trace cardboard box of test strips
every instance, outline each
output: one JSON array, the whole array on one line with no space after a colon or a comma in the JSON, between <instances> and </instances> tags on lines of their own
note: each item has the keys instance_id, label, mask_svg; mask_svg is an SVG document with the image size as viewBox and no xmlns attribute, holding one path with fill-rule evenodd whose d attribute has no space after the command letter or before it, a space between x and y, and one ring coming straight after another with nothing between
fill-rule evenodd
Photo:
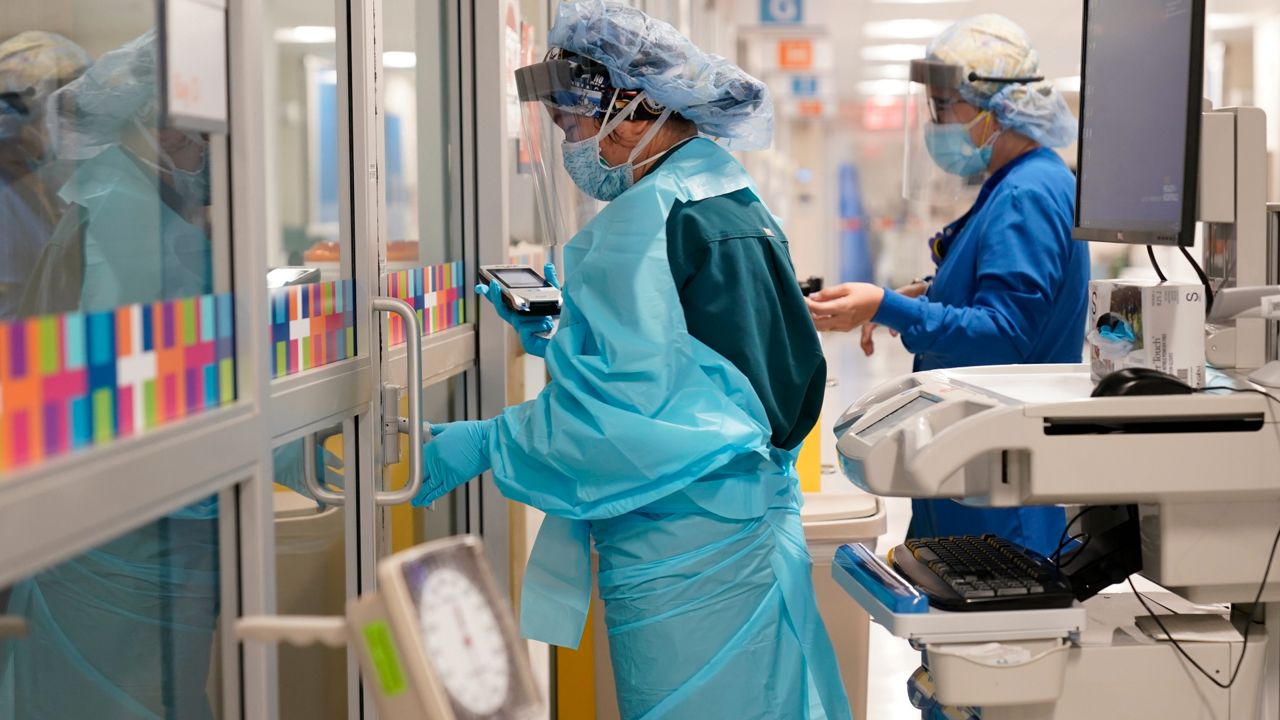
<instances>
[{"instance_id":1,"label":"cardboard box of test strips","mask_svg":"<svg viewBox=\"0 0 1280 720\"><path fill-rule=\"evenodd\" d=\"M1147 367L1170 374L1195 387L1203 387L1205 381L1204 316L1204 290L1201 284L1134 280L1092 280L1090 284L1088 351L1092 378L1096 382L1109 373L1127 367Z\"/></svg>"}]
</instances>

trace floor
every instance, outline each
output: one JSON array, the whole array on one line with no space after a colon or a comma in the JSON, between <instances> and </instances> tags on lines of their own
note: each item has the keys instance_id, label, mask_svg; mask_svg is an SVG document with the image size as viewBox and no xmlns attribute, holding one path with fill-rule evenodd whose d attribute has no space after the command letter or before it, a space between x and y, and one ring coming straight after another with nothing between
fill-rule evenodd
<instances>
[{"instance_id":1,"label":"floor","mask_svg":"<svg viewBox=\"0 0 1280 720\"><path fill-rule=\"evenodd\" d=\"M859 348L857 334L824 334L822 340L828 363L829 388L824 409L824 437L830 437L830 430L843 412L860 397L879 384L911 371L911 357L897 340L881 329L876 335L876 352L868 359ZM894 637L874 622L871 627L869 651L869 677L866 720L918 720L920 712L911 706L906 695L906 679L919 665L919 654L904 641ZM910 499L889 498L884 500L888 524L887 532L876 541L879 553L902 542L910 519ZM855 491L838 472L834 444L824 442L822 450L824 470L823 493Z\"/></svg>"},{"instance_id":2,"label":"floor","mask_svg":"<svg viewBox=\"0 0 1280 720\"><path fill-rule=\"evenodd\" d=\"M872 623L869 644L869 676L866 720L919 720L920 711L912 707L907 698L906 685L908 677L920 665L920 654L911 648L906 641L892 636L879 625ZM910 516L910 499L886 499L889 523L888 532L879 539L877 546L880 552L902 542Z\"/></svg>"}]
</instances>

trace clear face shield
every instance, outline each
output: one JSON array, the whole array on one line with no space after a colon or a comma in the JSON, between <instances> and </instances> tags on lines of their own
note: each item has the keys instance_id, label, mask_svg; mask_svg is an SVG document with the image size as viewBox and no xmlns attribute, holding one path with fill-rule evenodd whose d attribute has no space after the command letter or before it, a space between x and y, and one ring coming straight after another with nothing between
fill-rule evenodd
<instances>
[{"instance_id":1,"label":"clear face shield","mask_svg":"<svg viewBox=\"0 0 1280 720\"><path fill-rule=\"evenodd\" d=\"M600 210L603 204L582 192L564 169L563 144L588 139L596 134L601 125L592 118L599 106L600 94L582 86L580 66L569 60L554 59L517 69L516 75L521 111L521 162L531 173L534 181L537 211L545 245L552 247L565 243Z\"/></svg>"},{"instance_id":2,"label":"clear face shield","mask_svg":"<svg viewBox=\"0 0 1280 720\"><path fill-rule=\"evenodd\" d=\"M964 75L961 66L927 60L915 60L910 65L910 85L904 109L904 198L929 207L943 207L973 200L985 177L992 139L982 148L975 146L970 138L970 130L978 123L995 122L989 112L977 112L965 103L959 92Z\"/></svg>"}]
</instances>

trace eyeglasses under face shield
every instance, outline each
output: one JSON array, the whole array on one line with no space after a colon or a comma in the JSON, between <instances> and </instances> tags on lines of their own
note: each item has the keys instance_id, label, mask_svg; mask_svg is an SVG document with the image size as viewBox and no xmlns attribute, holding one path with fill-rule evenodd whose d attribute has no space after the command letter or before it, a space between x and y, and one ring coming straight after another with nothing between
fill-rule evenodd
<instances>
[{"instance_id":1,"label":"eyeglasses under face shield","mask_svg":"<svg viewBox=\"0 0 1280 720\"><path fill-rule=\"evenodd\" d=\"M35 88L27 88L21 91L0 92L0 113L10 112L25 116L30 114L31 109L28 101L34 97L36 93Z\"/></svg>"},{"instance_id":2,"label":"eyeglasses under face shield","mask_svg":"<svg viewBox=\"0 0 1280 720\"><path fill-rule=\"evenodd\" d=\"M957 122L954 112L955 105L964 101L960 93L960 89L966 80L970 83L1023 84L1044 81L1044 76L1014 77L994 77L981 75L971 71L966 74L962 66L931 60L913 60L910 64L910 81L924 86L930 120L936 124Z\"/></svg>"}]
</instances>

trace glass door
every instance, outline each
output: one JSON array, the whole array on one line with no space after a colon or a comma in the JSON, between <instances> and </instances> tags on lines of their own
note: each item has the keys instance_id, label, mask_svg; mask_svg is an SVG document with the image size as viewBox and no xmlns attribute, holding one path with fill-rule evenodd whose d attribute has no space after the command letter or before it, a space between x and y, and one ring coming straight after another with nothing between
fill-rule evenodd
<instances>
[{"instance_id":1,"label":"glass door","mask_svg":"<svg viewBox=\"0 0 1280 720\"><path fill-rule=\"evenodd\" d=\"M372 476L370 425L377 425L372 399L379 377L371 357L376 339L367 283L361 282L360 269L369 267L369 253L362 252L356 229L363 215L352 200L353 182L350 75L346 60L351 46L347 2L266 1L261 38L265 106L263 121L266 273L258 281L267 292L267 323L259 330L267 340L270 387L269 413L273 478L265 553L277 614L341 615L360 587L358 574L347 571L359 555L359 499L361 479ZM358 671L346 650L317 646L276 648L276 673L268 681L282 719L358 717Z\"/></svg>"},{"instance_id":2,"label":"glass door","mask_svg":"<svg viewBox=\"0 0 1280 720\"><path fill-rule=\"evenodd\" d=\"M461 223L462 157L457 140L460 125L459 18L456 7L405 0L328 0L321 3L267 0L262 37L266 93L267 273L270 391L269 410L274 478L270 532L276 610L281 614L341 614L348 600L373 589L377 559L435 537L480 530L469 518L465 494L449 498L427 511L411 508L413 444L421 441L409 423L411 404L431 423L474 417L476 342L470 314ZM374 717L371 698L362 703L355 655L346 651L314 646L280 648L273 685L282 718Z\"/></svg>"},{"instance_id":3,"label":"glass door","mask_svg":"<svg viewBox=\"0 0 1280 720\"><path fill-rule=\"evenodd\" d=\"M264 435L264 344L254 330L266 315L252 228L259 206L253 197L249 91L239 82L227 87L231 101L215 132L173 112L204 78L176 61L168 40L195 32L212 44L204 69L234 77L246 58L235 53L253 11L212 1L194 9L203 22L190 22L190 5L126 0L51 0L0 5L0 616L0 717L241 718L244 679L268 670L261 652L238 653L231 631L238 612L263 612L269 601L241 553L262 540L250 523L269 472Z\"/></svg>"},{"instance_id":4,"label":"glass door","mask_svg":"<svg viewBox=\"0 0 1280 720\"><path fill-rule=\"evenodd\" d=\"M458 88L458 46L455 33L445 31L459 19L448 3L424 4L409 0L383 0L378 30L381 49L375 100L381 120L377 128L381 152L378 232L379 284L383 295L403 301L411 307L420 330L423 419L432 424L468 418L476 355L472 296L468 281L475 271L467 266L460 219L462 187L461 158L457 142L460 119ZM379 554L403 549L439 535L469 530L465 495L448 497L428 511L418 511L405 504L388 507L380 519ZM408 378L407 324L392 315L383 329L382 360L385 377ZM403 487L407 480L407 462L384 465L383 487Z\"/></svg>"}]
</instances>

